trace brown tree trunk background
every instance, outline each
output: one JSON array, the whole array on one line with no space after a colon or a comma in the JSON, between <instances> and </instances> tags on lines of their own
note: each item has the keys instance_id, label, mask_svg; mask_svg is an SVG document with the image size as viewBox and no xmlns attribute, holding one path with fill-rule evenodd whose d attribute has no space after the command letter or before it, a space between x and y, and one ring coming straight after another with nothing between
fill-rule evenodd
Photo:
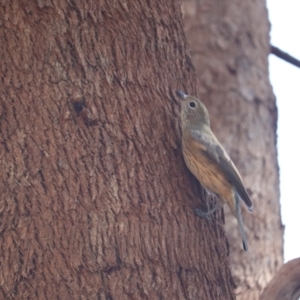
<instances>
[{"instance_id":1,"label":"brown tree trunk background","mask_svg":"<svg viewBox=\"0 0 300 300\"><path fill-rule=\"evenodd\" d=\"M277 300L298 300L300 296L300 258L296 258L284 264L272 279L266 287L263 292L260 296L259 300L270 300L268 299Z\"/></svg>"},{"instance_id":2,"label":"brown tree trunk background","mask_svg":"<svg viewBox=\"0 0 300 300\"><path fill-rule=\"evenodd\" d=\"M184 0L182 8L184 16L185 31L190 45L192 60L197 72L198 82L198 90L210 113L213 129L227 150L239 169L254 203L253 215L248 214L245 208L243 215L246 231L249 241L250 254L243 253L240 246L240 235L236 223L230 212L226 216L226 230L230 245L231 259L231 268L235 283L238 299L258 299L260 293L282 264L283 258L283 229L280 217L279 192L279 180L276 147L276 135L277 111L274 97L268 76L269 32L270 28L265 1L235 1L229 0L217 1Z\"/></svg>"},{"instance_id":3,"label":"brown tree trunk background","mask_svg":"<svg viewBox=\"0 0 300 300\"><path fill-rule=\"evenodd\" d=\"M193 58L198 75L198 84L187 50L179 2L169 0L87 1L1 1L0 8L0 122L1 134L0 153L1 167L0 190L1 199L0 212L0 299L234 299L234 285L229 266L230 260L238 294L247 296L252 289L256 295L282 262L282 239L278 200L278 178L275 147L276 109L267 77L268 24L264 3L244 4L224 2L216 12L198 5L196 10L185 11L185 29L193 51ZM236 162L254 201L254 214L244 216L251 251L249 255L240 252L241 244L236 225L231 217L226 218L226 223L235 235L226 240L221 212L209 221L195 217L194 208L205 202L197 182L185 166L182 158L179 120L180 100L174 95L177 89L202 97L210 111L214 128ZM198 21L197 45L192 43L193 12ZM256 5L260 15L246 11ZM254 27L261 27L259 35Z\"/></svg>"},{"instance_id":4,"label":"brown tree trunk background","mask_svg":"<svg viewBox=\"0 0 300 300\"><path fill-rule=\"evenodd\" d=\"M180 101L174 97L176 89L181 88L196 95L195 76L187 53L179 3L172 1L54 1L49 0L29 1L2 1L0 8L0 48L1 70L0 90L1 162L0 192L1 196L0 250L0 299L235 299L229 265L228 247L221 222L208 222L195 216L194 209L200 202L198 184L186 168L182 159L179 124Z\"/></svg>"}]
</instances>

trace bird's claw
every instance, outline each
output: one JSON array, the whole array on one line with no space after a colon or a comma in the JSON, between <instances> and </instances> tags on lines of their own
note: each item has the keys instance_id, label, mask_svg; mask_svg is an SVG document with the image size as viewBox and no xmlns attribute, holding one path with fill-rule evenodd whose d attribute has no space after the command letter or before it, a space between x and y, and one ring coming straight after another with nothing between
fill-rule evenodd
<instances>
[{"instance_id":1,"label":"bird's claw","mask_svg":"<svg viewBox=\"0 0 300 300\"><path fill-rule=\"evenodd\" d=\"M209 214L210 216L210 213L206 213L199 209L196 209L195 211L196 215L202 218L204 218L208 220L210 219Z\"/></svg>"}]
</instances>

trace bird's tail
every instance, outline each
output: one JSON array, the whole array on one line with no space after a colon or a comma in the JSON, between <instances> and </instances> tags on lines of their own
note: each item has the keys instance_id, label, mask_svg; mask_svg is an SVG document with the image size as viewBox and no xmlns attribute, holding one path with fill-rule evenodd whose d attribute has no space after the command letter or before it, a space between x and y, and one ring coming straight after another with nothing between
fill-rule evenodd
<instances>
[{"instance_id":1,"label":"bird's tail","mask_svg":"<svg viewBox=\"0 0 300 300\"><path fill-rule=\"evenodd\" d=\"M238 223L240 232L242 237L243 243L243 247L246 252L248 251L248 245L246 235L244 228L241 212L240 205L240 201L239 196L236 192L235 195L235 213Z\"/></svg>"}]
</instances>

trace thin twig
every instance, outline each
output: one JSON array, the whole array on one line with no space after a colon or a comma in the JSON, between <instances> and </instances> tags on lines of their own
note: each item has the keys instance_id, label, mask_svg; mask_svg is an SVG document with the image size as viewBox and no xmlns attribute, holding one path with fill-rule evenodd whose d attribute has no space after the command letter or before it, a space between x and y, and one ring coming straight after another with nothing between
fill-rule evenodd
<instances>
[{"instance_id":1,"label":"thin twig","mask_svg":"<svg viewBox=\"0 0 300 300\"><path fill-rule=\"evenodd\" d=\"M300 60L297 59L293 57L287 53L274 46L271 45L270 53L271 53L280 58L290 63L295 66L299 67L300 69Z\"/></svg>"}]
</instances>

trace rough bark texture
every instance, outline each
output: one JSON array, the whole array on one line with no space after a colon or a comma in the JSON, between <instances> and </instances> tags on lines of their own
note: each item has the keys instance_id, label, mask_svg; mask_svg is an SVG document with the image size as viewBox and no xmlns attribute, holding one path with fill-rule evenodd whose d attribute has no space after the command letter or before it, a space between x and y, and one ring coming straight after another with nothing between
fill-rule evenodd
<instances>
[{"instance_id":1,"label":"rough bark texture","mask_svg":"<svg viewBox=\"0 0 300 300\"><path fill-rule=\"evenodd\" d=\"M192 60L198 76L198 88L202 100L207 106L210 113L212 126L216 134L227 150L239 169L254 203L253 215L248 214L245 209L243 215L250 248L249 254L242 253L240 238L236 223L229 212L226 216L227 235L229 239L231 257L232 271L236 285L236 292L239 299L257 299L261 291L270 280L281 265L283 257L283 229L280 216L278 168L277 164L276 141L276 131L277 113L274 96L268 79L269 25L265 1L234 1L230 0L216 1L185 0L182 7L184 18L185 30L191 50Z\"/></svg>"},{"instance_id":2,"label":"rough bark texture","mask_svg":"<svg viewBox=\"0 0 300 300\"><path fill-rule=\"evenodd\" d=\"M194 74L186 52L179 4L171 0L85 1L26 0L20 1L2 1L0 5L0 54L1 64L0 85L1 167L0 190L1 195L0 252L0 299L203 299L234 299L232 280L229 269L228 250L222 224L213 220L209 222L196 217L193 210L200 201L198 184L184 165L180 146L179 112L180 104L173 92L178 88L195 93ZM274 185L270 185L268 198L264 187L265 183L252 158L245 174L258 173L256 182L246 179L257 200L258 191L262 191L263 200L271 202ZM249 101L248 106L268 118L273 107L261 94L260 101ZM265 237L265 232L256 232L260 243L265 240L267 250L271 241ZM271 140L261 141L263 146L269 141L271 151L274 144L273 130L269 130ZM267 176L273 151L265 160ZM247 217L249 228L259 223ZM266 217L263 209L261 214L255 213L254 218ZM270 208L277 211L278 207L275 199ZM278 179L275 172L270 179ZM229 135L233 142L237 142L234 136ZM273 227L273 216L268 226ZM231 114L235 119L236 109ZM260 124L256 117L253 122Z\"/></svg>"},{"instance_id":3,"label":"rough bark texture","mask_svg":"<svg viewBox=\"0 0 300 300\"><path fill-rule=\"evenodd\" d=\"M292 260L282 266L278 272L267 286L260 297L260 300L298 300L300 296L300 258Z\"/></svg>"}]
</instances>

